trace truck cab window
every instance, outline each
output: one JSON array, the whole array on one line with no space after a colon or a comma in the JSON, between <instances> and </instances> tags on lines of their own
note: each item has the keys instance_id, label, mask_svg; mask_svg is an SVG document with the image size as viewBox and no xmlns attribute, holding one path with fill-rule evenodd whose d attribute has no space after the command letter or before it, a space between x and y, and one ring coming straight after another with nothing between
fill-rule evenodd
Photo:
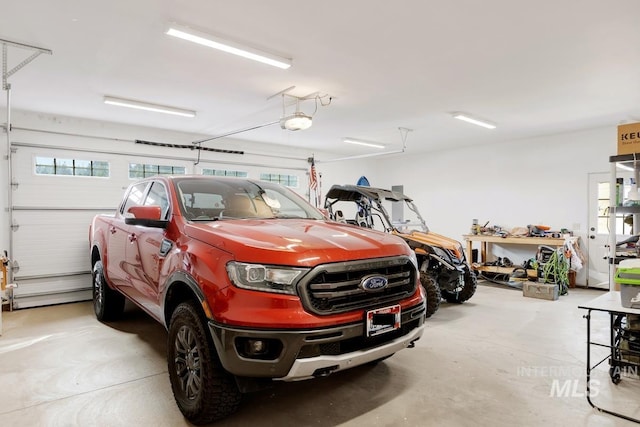
<instances>
[{"instance_id":1,"label":"truck cab window","mask_svg":"<svg viewBox=\"0 0 640 427\"><path fill-rule=\"evenodd\" d=\"M168 215L169 207L169 203L167 193L165 187L161 183L157 182L153 182L144 203L144 206L161 206L161 219L166 220Z\"/></svg>"}]
</instances>

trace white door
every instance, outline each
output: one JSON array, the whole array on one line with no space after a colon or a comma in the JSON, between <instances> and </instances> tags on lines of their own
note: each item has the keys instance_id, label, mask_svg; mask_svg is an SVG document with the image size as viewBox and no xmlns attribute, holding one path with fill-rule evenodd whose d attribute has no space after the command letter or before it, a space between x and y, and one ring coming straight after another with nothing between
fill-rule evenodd
<instances>
[{"instance_id":1,"label":"white door","mask_svg":"<svg viewBox=\"0 0 640 427\"><path fill-rule=\"evenodd\" d=\"M608 247L609 229L608 224L609 220L608 211L610 202L609 201L610 173L589 173L589 198L588 251L588 269L587 286L606 289L609 289L609 280Z\"/></svg>"}]
</instances>

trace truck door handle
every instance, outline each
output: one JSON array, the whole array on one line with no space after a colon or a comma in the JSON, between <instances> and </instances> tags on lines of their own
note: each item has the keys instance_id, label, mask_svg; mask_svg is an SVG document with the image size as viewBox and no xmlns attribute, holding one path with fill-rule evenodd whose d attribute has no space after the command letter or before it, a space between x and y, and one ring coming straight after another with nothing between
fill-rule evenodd
<instances>
[{"instance_id":1,"label":"truck door handle","mask_svg":"<svg viewBox=\"0 0 640 427\"><path fill-rule=\"evenodd\" d=\"M110 226L109 228L109 232L112 234L114 234L116 232L116 228L114 226Z\"/></svg>"},{"instance_id":2,"label":"truck door handle","mask_svg":"<svg viewBox=\"0 0 640 427\"><path fill-rule=\"evenodd\" d=\"M137 240L137 238L135 234L131 234L128 236L128 240L133 243L133 242Z\"/></svg>"}]
</instances>

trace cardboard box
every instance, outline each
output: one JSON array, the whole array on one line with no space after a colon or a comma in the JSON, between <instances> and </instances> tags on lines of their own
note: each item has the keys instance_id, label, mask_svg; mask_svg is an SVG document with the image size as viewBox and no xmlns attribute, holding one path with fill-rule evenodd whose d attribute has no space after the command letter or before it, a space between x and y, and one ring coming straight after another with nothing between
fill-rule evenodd
<instances>
[{"instance_id":1,"label":"cardboard box","mask_svg":"<svg viewBox=\"0 0 640 427\"><path fill-rule=\"evenodd\" d=\"M640 153L640 123L631 123L631 124L618 125L618 155Z\"/></svg>"},{"instance_id":2,"label":"cardboard box","mask_svg":"<svg viewBox=\"0 0 640 427\"><path fill-rule=\"evenodd\" d=\"M523 296L528 297L550 300L556 301L559 297L559 285L555 284L543 283L527 281L523 283Z\"/></svg>"}]
</instances>

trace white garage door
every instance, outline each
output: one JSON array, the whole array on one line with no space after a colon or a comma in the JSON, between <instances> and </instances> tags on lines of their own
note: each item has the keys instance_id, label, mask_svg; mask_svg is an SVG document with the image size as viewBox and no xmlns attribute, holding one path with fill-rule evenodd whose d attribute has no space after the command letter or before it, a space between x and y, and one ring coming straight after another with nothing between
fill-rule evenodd
<instances>
[{"instance_id":1,"label":"white garage door","mask_svg":"<svg viewBox=\"0 0 640 427\"><path fill-rule=\"evenodd\" d=\"M129 167L130 163L169 165L184 169L185 173L207 173L206 168L212 166L214 170L227 169L250 170L248 177L259 179L264 172L275 172L267 167L254 164L218 167L204 161L196 167L192 161L184 158L153 156L144 157L135 155L51 147L15 142L12 160L14 183L12 194L13 218L12 244L13 248L12 259L19 267L12 272L18 286L14 294L14 308L22 308L92 299L88 234L90 222L94 215L101 213L111 214L115 211L125 189L133 180L129 178ZM108 177L85 176L73 175L44 174L36 172L36 165L42 158L49 159L106 162L109 166ZM284 169L281 177L298 176L299 188L292 188L302 193L306 185L305 168Z\"/></svg>"},{"instance_id":2,"label":"white garage door","mask_svg":"<svg viewBox=\"0 0 640 427\"><path fill-rule=\"evenodd\" d=\"M18 146L12 157L14 183L12 195L13 213L13 258L19 267L13 271L14 279L18 286L14 293L14 308L21 308L91 299L91 282L88 243L88 230L93 216L99 213L112 213L120 199L123 187L128 183L122 180L119 186L112 177L101 177L43 174L36 173L36 159L51 159L101 161L112 163L115 156L95 153Z\"/></svg>"}]
</instances>

